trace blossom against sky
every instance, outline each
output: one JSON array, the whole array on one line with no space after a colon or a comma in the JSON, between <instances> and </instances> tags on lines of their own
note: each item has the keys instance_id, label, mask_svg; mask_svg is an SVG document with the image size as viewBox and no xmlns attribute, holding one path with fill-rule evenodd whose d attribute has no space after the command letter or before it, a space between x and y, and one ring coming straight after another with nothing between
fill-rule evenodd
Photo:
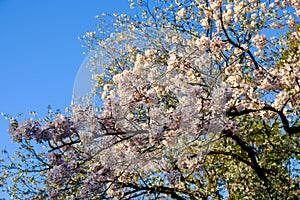
<instances>
[{"instance_id":1,"label":"blossom against sky","mask_svg":"<svg viewBox=\"0 0 300 200\"><path fill-rule=\"evenodd\" d=\"M113 0L109 1L103 0L45 0L41 1L37 0L20 1L16 0L0 0L0 56L1 60L0 67L0 113L2 112L15 116L21 113L27 116L30 111L37 111L41 117L47 112L47 106L51 105L53 109L63 109L68 106L72 99L72 94L73 86L77 71L86 55L83 55L84 48L81 47L82 42L77 39L87 31L96 29L97 19L96 21L95 16L105 12L111 13L116 12L129 12L128 1ZM8 123L1 115L0 120L0 132L1 136L0 145L1 150L5 147L13 153L13 146L10 144L11 140L6 132L8 128ZM0 197L4 196L0 192Z\"/></svg>"}]
</instances>

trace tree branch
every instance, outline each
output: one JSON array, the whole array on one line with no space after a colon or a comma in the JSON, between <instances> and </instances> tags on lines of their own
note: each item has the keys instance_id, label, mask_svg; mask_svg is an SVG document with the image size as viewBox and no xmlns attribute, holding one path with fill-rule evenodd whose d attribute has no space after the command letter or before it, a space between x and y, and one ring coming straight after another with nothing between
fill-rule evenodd
<instances>
[{"instance_id":1,"label":"tree branch","mask_svg":"<svg viewBox=\"0 0 300 200\"><path fill-rule=\"evenodd\" d=\"M236 141L239 146L244 150L246 151L250 159L252 164L250 165L252 168L256 173L260 179L264 181L267 186L269 186L269 181L265 174L263 169L261 168L257 162L256 157L257 156L255 152L253 151L252 147L248 146L248 144L241 139L241 138L234 134L230 131L224 131L227 137L231 138L235 141Z\"/></svg>"},{"instance_id":2,"label":"tree branch","mask_svg":"<svg viewBox=\"0 0 300 200\"><path fill-rule=\"evenodd\" d=\"M236 108L232 108L228 111L226 112L227 116L235 117L236 116L240 116L248 114L255 112L264 111L271 111L277 113L280 118L283 125L283 129L290 135L295 134L300 132L300 127L298 126L290 126L290 125L287 118L284 114L282 110L276 110L274 107L267 105L260 109L256 110L252 109L245 109L241 111L237 111L237 109Z\"/></svg>"},{"instance_id":3,"label":"tree branch","mask_svg":"<svg viewBox=\"0 0 300 200\"><path fill-rule=\"evenodd\" d=\"M171 198L179 200L184 200L186 199L177 194L175 188L170 188L163 186L158 186L152 187L142 186L131 183L117 183L120 184L122 186L129 187L137 190L138 191L143 191L141 190L149 191L155 194L158 193L162 193L171 195Z\"/></svg>"}]
</instances>

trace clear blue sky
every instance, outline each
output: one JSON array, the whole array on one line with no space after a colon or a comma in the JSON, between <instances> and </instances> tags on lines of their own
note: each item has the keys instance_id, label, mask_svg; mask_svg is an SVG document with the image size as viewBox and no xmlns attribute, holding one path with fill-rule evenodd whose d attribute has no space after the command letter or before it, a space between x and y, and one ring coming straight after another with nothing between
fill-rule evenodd
<instances>
[{"instance_id":1,"label":"clear blue sky","mask_svg":"<svg viewBox=\"0 0 300 200\"><path fill-rule=\"evenodd\" d=\"M88 31L96 29L96 21L95 16L104 12L129 12L128 0L15 0L0 0L0 107L0 111L14 116L22 112L26 117L30 111L37 111L38 115L43 117L47 110L47 105L52 105L53 109L63 109L68 106L72 98L72 90L77 71L85 57L82 53L84 51L78 38ZM9 150L14 148L10 145L11 140L7 135L8 123L1 115L0 120L0 150L5 147ZM0 192L0 198L5 197Z\"/></svg>"}]
</instances>

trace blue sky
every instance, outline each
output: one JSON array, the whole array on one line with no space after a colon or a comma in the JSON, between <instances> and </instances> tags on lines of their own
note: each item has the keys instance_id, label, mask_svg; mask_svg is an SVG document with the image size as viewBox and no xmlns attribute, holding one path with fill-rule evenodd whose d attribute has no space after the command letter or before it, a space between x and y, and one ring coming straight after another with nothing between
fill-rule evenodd
<instances>
[{"instance_id":1,"label":"blue sky","mask_svg":"<svg viewBox=\"0 0 300 200\"><path fill-rule=\"evenodd\" d=\"M97 19L96 21L95 16L104 12L130 12L127 0L25 0L0 0L0 91L1 95L0 102L0 111L14 116L23 112L26 117L30 111L36 111L40 117L43 117L47 111L47 106L51 105L53 109L59 109L63 110L71 103L73 86L77 71L86 56L81 53L84 51L78 38L88 31L96 29ZM7 135L8 123L1 115L0 120L0 150L5 147L9 150L14 150L11 144L11 140ZM0 197L4 196L0 192Z\"/></svg>"}]
</instances>

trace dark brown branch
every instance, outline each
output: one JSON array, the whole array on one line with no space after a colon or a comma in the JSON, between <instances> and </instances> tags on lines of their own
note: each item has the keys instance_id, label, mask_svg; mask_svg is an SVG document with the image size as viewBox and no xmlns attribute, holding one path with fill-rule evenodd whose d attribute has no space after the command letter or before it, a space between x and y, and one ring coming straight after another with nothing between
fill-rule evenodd
<instances>
[{"instance_id":1,"label":"dark brown branch","mask_svg":"<svg viewBox=\"0 0 300 200\"><path fill-rule=\"evenodd\" d=\"M230 37L225 28L223 20L222 12L222 8L220 8L220 19L222 28L227 40L231 44L235 47L243 51L244 53L245 51L245 50L243 47L233 41ZM247 52L254 64L256 70L260 69L259 68L259 64L258 64L250 50L247 50L246 52Z\"/></svg>"},{"instance_id":2,"label":"dark brown branch","mask_svg":"<svg viewBox=\"0 0 300 200\"><path fill-rule=\"evenodd\" d=\"M283 125L284 130L290 135L295 134L300 132L300 127L298 126L290 126L290 125L287 118L284 114L282 110L276 110L274 107L267 105L260 109L256 110L252 109L245 109L241 111L237 111L235 108L231 108L226 114L231 117L240 116L248 114L255 112L264 111L271 111L277 113L279 116Z\"/></svg>"},{"instance_id":3,"label":"dark brown branch","mask_svg":"<svg viewBox=\"0 0 300 200\"><path fill-rule=\"evenodd\" d=\"M246 151L250 159L252 164L250 165L254 171L255 171L259 178L265 182L267 185L269 182L269 181L265 174L263 170L259 165L257 162L256 158L256 154L252 148L253 147L248 146L248 144L241 139L241 138L234 134L230 131L225 131L226 136L227 136L237 142L237 143L242 149Z\"/></svg>"},{"instance_id":4,"label":"dark brown branch","mask_svg":"<svg viewBox=\"0 0 300 200\"><path fill-rule=\"evenodd\" d=\"M226 155L231 156L237 160L244 163L249 166L252 167L253 167L251 162L248 162L250 161L244 159L239 155L232 152L218 151L211 151L206 155Z\"/></svg>"},{"instance_id":5,"label":"dark brown branch","mask_svg":"<svg viewBox=\"0 0 300 200\"><path fill-rule=\"evenodd\" d=\"M166 194L171 195L171 198L179 200L184 200L186 199L182 197L175 192L177 192L174 188L170 188L163 186L150 187L137 185L132 183L117 183L124 187L129 187L135 189L137 190L135 191L149 191L153 193L154 194L158 193L162 193Z\"/></svg>"},{"instance_id":6,"label":"dark brown branch","mask_svg":"<svg viewBox=\"0 0 300 200\"><path fill-rule=\"evenodd\" d=\"M61 145L54 147L51 145L52 149L51 149L47 152L51 152L62 148L66 146L70 146L74 144L80 143L82 141L80 140L76 140L68 143L64 143Z\"/></svg>"}]
</instances>

